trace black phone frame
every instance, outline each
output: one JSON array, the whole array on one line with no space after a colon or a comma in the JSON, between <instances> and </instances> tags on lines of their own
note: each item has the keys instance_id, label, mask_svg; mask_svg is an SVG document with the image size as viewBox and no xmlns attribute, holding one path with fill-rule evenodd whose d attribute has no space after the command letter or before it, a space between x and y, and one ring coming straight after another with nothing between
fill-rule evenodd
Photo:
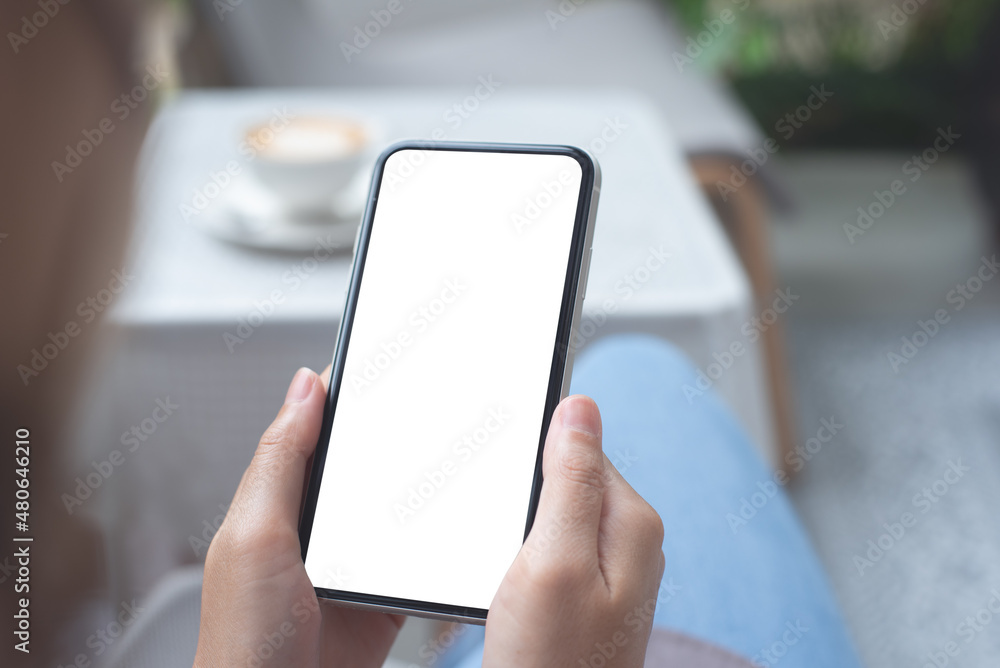
<instances>
[{"instance_id":1,"label":"black phone frame","mask_svg":"<svg viewBox=\"0 0 1000 668\"><path fill-rule=\"evenodd\" d=\"M581 149L567 145L552 145L409 140L395 143L382 152L375 164L372 181L361 225L332 367L321 432L309 474L309 480L300 515L299 536L303 563L307 555L336 407L344 373L344 367L374 219L386 163L390 156L402 150L517 153L572 156L581 166L582 174L570 250L542 420L524 538L529 534L536 513L542 485L542 456L546 434L554 411L561 398L579 286L579 276L588 250L586 246L592 206L596 205L597 167L590 155ZM488 609L314 587L317 597L346 605L485 625Z\"/></svg>"}]
</instances>

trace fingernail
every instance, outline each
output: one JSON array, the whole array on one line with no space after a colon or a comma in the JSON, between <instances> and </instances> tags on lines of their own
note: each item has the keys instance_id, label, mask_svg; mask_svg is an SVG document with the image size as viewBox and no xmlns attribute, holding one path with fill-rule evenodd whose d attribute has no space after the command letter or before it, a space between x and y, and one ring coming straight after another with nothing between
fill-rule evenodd
<instances>
[{"instance_id":1,"label":"fingernail","mask_svg":"<svg viewBox=\"0 0 1000 668\"><path fill-rule=\"evenodd\" d=\"M562 425L594 436L601 436L601 424L599 412L592 401L581 395L570 399L563 405L560 411Z\"/></svg>"},{"instance_id":2,"label":"fingernail","mask_svg":"<svg viewBox=\"0 0 1000 668\"><path fill-rule=\"evenodd\" d=\"M313 383L312 372L307 368L303 367L298 370L293 378L285 398L285 403L297 403L302 401L309 396Z\"/></svg>"}]
</instances>

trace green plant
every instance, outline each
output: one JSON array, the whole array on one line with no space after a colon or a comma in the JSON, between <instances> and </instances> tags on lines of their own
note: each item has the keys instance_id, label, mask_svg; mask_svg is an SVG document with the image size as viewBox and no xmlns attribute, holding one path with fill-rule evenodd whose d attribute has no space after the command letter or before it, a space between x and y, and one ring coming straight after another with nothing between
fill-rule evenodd
<instances>
[{"instance_id":1,"label":"green plant","mask_svg":"<svg viewBox=\"0 0 1000 668\"><path fill-rule=\"evenodd\" d=\"M669 0L679 17L689 30L702 29L704 21L713 19L726 9L732 9L737 15L733 30L721 39L712 65L734 76L778 70L796 70L817 73L834 69L850 68L874 72L914 63L936 62L961 68L974 53L981 29L998 5L997 0L749 0L745 10L738 9L744 3L733 0Z\"/></svg>"},{"instance_id":2,"label":"green plant","mask_svg":"<svg viewBox=\"0 0 1000 668\"><path fill-rule=\"evenodd\" d=\"M824 83L836 92L832 102L790 142L790 146L869 147L917 147L941 125L966 123L968 115L969 74L983 36L983 29L1000 7L998 0L668 0L688 34L695 35L726 10L734 12L735 20L708 45L693 65L728 77L737 93L765 130L797 103L811 84Z\"/></svg>"}]
</instances>

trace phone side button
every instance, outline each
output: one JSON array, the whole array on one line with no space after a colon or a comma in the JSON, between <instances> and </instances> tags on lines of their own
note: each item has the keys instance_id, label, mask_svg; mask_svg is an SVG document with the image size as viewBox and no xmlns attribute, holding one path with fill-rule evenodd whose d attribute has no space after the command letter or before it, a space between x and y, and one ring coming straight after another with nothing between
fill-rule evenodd
<instances>
[{"instance_id":1,"label":"phone side button","mask_svg":"<svg viewBox=\"0 0 1000 668\"><path fill-rule=\"evenodd\" d=\"M589 283L589 272L592 255L592 246L587 251L581 270L581 279L583 283L581 302L586 298L587 290Z\"/></svg>"}]
</instances>

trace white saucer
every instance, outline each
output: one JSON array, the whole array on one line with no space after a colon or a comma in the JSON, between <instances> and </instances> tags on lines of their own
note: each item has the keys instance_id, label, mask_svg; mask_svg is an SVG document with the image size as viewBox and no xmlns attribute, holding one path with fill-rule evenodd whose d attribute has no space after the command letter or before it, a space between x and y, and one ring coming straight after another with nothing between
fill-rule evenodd
<instances>
[{"instance_id":1,"label":"white saucer","mask_svg":"<svg viewBox=\"0 0 1000 668\"><path fill-rule=\"evenodd\" d=\"M359 198L353 183L331 201L329 212L303 213L291 210L252 175L245 173L238 176L209 206L193 219L209 234L225 241L247 247L272 250L307 252L320 247L327 249L351 250L364 206L364 194Z\"/></svg>"}]
</instances>

